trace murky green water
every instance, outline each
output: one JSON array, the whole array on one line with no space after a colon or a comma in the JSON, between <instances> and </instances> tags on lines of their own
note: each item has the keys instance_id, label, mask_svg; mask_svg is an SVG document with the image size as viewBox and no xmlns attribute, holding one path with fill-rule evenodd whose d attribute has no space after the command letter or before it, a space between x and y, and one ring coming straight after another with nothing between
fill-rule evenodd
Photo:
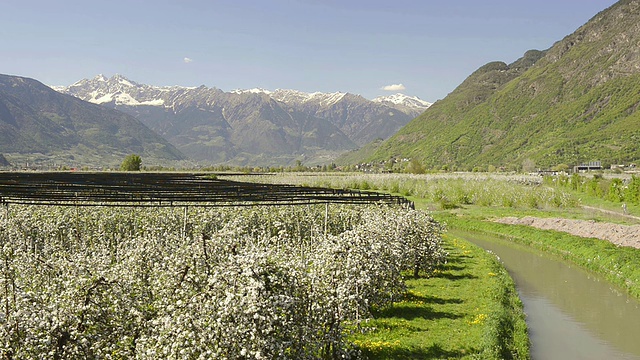
<instances>
[{"instance_id":1,"label":"murky green water","mask_svg":"<svg viewBox=\"0 0 640 360\"><path fill-rule=\"evenodd\" d=\"M462 237L498 255L515 282L526 313L532 346L531 355L534 360L570 359L640 359L640 303L603 279L576 266L536 251L495 238L471 233L451 232L455 235Z\"/></svg>"}]
</instances>

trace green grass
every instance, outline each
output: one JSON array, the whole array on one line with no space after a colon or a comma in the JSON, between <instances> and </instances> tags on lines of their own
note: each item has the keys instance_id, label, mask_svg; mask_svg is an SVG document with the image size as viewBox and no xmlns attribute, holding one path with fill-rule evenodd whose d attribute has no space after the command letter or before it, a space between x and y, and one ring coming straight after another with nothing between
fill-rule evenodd
<instances>
[{"instance_id":1,"label":"green grass","mask_svg":"<svg viewBox=\"0 0 640 360\"><path fill-rule=\"evenodd\" d=\"M453 358L470 359L474 358L489 359L529 359L529 345L521 302L518 298L513 282L497 259L480 248L464 240L445 235L445 244L449 254L448 263L429 278L407 279L408 291L403 300L390 307L375 312L375 318L367 326L373 330L354 336L354 341L369 359L446 359Z\"/></svg>"}]
</instances>

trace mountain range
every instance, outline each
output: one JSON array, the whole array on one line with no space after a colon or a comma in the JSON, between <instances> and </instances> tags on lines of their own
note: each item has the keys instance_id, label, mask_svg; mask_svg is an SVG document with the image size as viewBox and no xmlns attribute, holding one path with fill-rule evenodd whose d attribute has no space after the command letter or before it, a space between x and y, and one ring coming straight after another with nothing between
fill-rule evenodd
<instances>
[{"instance_id":1,"label":"mountain range","mask_svg":"<svg viewBox=\"0 0 640 360\"><path fill-rule=\"evenodd\" d=\"M57 163L66 165L81 164L117 165L128 153L136 153L146 158L148 163L185 160L185 156L171 144L133 117L124 113L86 102L71 96L62 94L35 80L19 76L0 75L0 154L11 154L11 158L26 162L48 162L51 166ZM6 158L2 155L2 163L6 166Z\"/></svg>"},{"instance_id":2,"label":"mountain range","mask_svg":"<svg viewBox=\"0 0 640 360\"><path fill-rule=\"evenodd\" d=\"M97 162L111 161L128 152L135 152L167 162L193 159L203 164L256 165L287 165L301 160L307 165L330 162L343 153L336 163L381 162L396 159L413 159L432 169L466 170L500 168L520 170L600 161L603 165L640 162L640 0L621 0L546 50L530 50L514 63L492 62L479 68L446 97L432 105L415 98L397 95L371 100L349 93L307 93L291 90L270 90L257 89L226 91L205 87L162 87L139 84L118 74L108 78L101 75L53 90L32 79L0 75L0 150L13 164L17 154L66 157L83 156Z\"/></svg>"},{"instance_id":3,"label":"mountain range","mask_svg":"<svg viewBox=\"0 0 640 360\"><path fill-rule=\"evenodd\" d=\"M484 65L472 74L449 95L436 103L387 140L369 144L359 152L353 152L338 160L344 162L361 162L384 161L395 158L409 158L418 160L426 167L436 169L443 168L465 170L499 167L520 171L528 164L538 168L550 168L561 164L574 165L600 160L603 164L627 164L640 161L640 0L622 0L598 14L572 34L559 41L546 51L529 51L515 63L494 62Z\"/></svg>"},{"instance_id":4,"label":"mountain range","mask_svg":"<svg viewBox=\"0 0 640 360\"><path fill-rule=\"evenodd\" d=\"M341 153L358 147L378 138L387 138L429 107L430 103L401 94L369 100L357 95L346 93L308 93L292 90L280 90L270 91L262 89L237 90L226 92L216 88L171 86L164 87L141 84L117 74L109 78L99 75L91 79L84 79L65 87L56 87L57 91L89 102L121 111L134 116L189 157L203 164L262 165L287 165L302 159L306 164L325 163Z\"/></svg>"}]
</instances>

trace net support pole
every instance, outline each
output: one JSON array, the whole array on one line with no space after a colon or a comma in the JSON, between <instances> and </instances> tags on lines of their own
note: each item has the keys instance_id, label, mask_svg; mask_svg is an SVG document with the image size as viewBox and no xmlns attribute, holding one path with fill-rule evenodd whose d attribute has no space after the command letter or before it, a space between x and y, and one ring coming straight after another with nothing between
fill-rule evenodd
<instances>
[{"instance_id":1,"label":"net support pole","mask_svg":"<svg viewBox=\"0 0 640 360\"><path fill-rule=\"evenodd\" d=\"M325 237L327 236L328 224L328 223L329 203L325 203L325 210L324 233Z\"/></svg>"},{"instance_id":2,"label":"net support pole","mask_svg":"<svg viewBox=\"0 0 640 360\"><path fill-rule=\"evenodd\" d=\"M183 241L186 237L187 225L187 218L188 206L184 206L183 223L183 229L182 233Z\"/></svg>"}]
</instances>

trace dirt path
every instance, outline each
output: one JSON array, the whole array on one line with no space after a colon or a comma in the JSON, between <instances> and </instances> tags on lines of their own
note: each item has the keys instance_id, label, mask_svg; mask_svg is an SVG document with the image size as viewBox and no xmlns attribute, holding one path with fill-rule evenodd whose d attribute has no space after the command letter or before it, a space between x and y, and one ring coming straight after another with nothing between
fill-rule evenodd
<instances>
[{"instance_id":1,"label":"dirt path","mask_svg":"<svg viewBox=\"0 0 640 360\"><path fill-rule=\"evenodd\" d=\"M623 225L608 223L597 222L590 220L575 220L559 218L544 218L526 217L522 218L510 217L495 220L496 222L510 224L527 225L542 229L561 231L583 237L591 237L609 241L620 246L628 246L640 249L640 225Z\"/></svg>"}]
</instances>

